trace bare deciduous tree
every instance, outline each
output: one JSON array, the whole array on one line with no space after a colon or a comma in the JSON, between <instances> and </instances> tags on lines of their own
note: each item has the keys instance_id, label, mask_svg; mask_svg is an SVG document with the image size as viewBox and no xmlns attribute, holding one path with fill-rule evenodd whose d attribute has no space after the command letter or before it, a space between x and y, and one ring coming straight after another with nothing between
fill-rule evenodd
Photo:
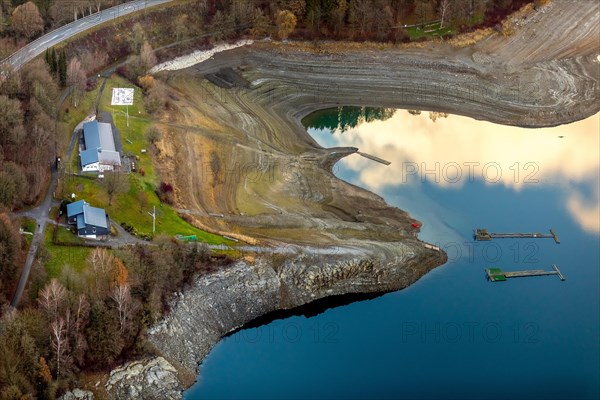
<instances>
[{"instance_id":1,"label":"bare deciduous tree","mask_svg":"<svg viewBox=\"0 0 600 400\"><path fill-rule=\"evenodd\" d=\"M73 308L73 321L72 328L70 331L73 348L73 358L81 364L83 362L86 350L88 346L87 345L84 329L88 320L90 309L90 305L85 294L80 294L75 301Z\"/></svg>"},{"instance_id":2,"label":"bare deciduous tree","mask_svg":"<svg viewBox=\"0 0 600 400\"><path fill-rule=\"evenodd\" d=\"M185 14L180 14L176 19L174 30L175 38L176 36L176 41L179 42L183 39L188 35L189 31L188 24L189 26L189 20L188 15L184 13Z\"/></svg>"},{"instance_id":3,"label":"bare deciduous tree","mask_svg":"<svg viewBox=\"0 0 600 400\"><path fill-rule=\"evenodd\" d=\"M6 96L0 95L0 109L2 114L2 118L0 118L0 146L19 146L25 136L25 132L23 126L23 113L21 109L20 104L17 100L11 99Z\"/></svg>"},{"instance_id":4,"label":"bare deciduous tree","mask_svg":"<svg viewBox=\"0 0 600 400\"><path fill-rule=\"evenodd\" d=\"M50 327L51 335L51 344L54 355L56 366L56 374L57 378L60 377L61 371L61 366L64 367L68 362L68 344L66 326L65 320L61 317L51 323Z\"/></svg>"},{"instance_id":5,"label":"bare deciduous tree","mask_svg":"<svg viewBox=\"0 0 600 400\"><path fill-rule=\"evenodd\" d=\"M115 301L117 307L120 329L121 333L123 333L127 326L130 319L132 301L130 291L130 287L129 283L125 282L114 287L110 297Z\"/></svg>"},{"instance_id":6,"label":"bare deciduous tree","mask_svg":"<svg viewBox=\"0 0 600 400\"><path fill-rule=\"evenodd\" d=\"M152 68L156 64L157 60L153 50L150 44L146 41L145 41L140 51L140 61L144 69L144 72L146 72Z\"/></svg>"},{"instance_id":7,"label":"bare deciduous tree","mask_svg":"<svg viewBox=\"0 0 600 400\"><path fill-rule=\"evenodd\" d=\"M108 196L109 202L109 206L112 205L112 201L115 194L121 193L127 191L129 188L129 180L127 176L123 172L116 170L111 171L104 171L104 177L101 182L101 185L105 190Z\"/></svg>"},{"instance_id":8,"label":"bare deciduous tree","mask_svg":"<svg viewBox=\"0 0 600 400\"><path fill-rule=\"evenodd\" d=\"M87 75L91 75L100 68L107 64L108 58L108 54L104 51L100 50L92 51L84 51L80 56L81 66Z\"/></svg>"},{"instance_id":9,"label":"bare deciduous tree","mask_svg":"<svg viewBox=\"0 0 600 400\"><path fill-rule=\"evenodd\" d=\"M443 28L446 17L450 17L448 15L450 8L450 1L448 0L442 0L439 4L439 8L440 22L440 28Z\"/></svg>"},{"instance_id":10,"label":"bare deciduous tree","mask_svg":"<svg viewBox=\"0 0 600 400\"><path fill-rule=\"evenodd\" d=\"M372 5L369 1L365 0L351 0L349 10L349 15L348 17L350 25L352 26L354 30L358 30L361 36L363 36L370 30L373 19L373 9Z\"/></svg>"},{"instance_id":11,"label":"bare deciduous tree","mask_svg":"<svg viewBox=\"0 0 600 400\"><path fill-rule=\"evenodd\" d=\"M72 98L73 106L77 107L85 89L87 80L85 72L81 65L81 62L76 58L72 58L69 63L67 69L67 85L71 88L72 92Z\"/></svg>"},{"instance_id":12,"label":"bare deciduous tree","mask_svg":"<svg viewBox=\"0 0 600 400\"><path fill-rule=\"evenodd\" d=\"M51 319L54 320L58 319L59 314L65 303L67 296L67 289L56 279L52 279L39 293L38 301L42 307L48 312Z\"/></svg>"},{"instance_id":13,"label":"bare deciduous tree","mask_svg":"<svg viewBox=\"0 0 600 400\"><path fill-rule=\"evenodd\" d=\"M89 314L90 308L89 303L85 294L80 294L77 298L75 305L74 314L75 319L74 324L74 329L77 331L81 331L84 326Z\"/></svg>"},{"instance_id":14,"label":"bare deciduous tree","mask_svg":"<svg viewBox=\"0 0 600 400\"><path fill-rule=\"evenodd\" d=\"M152 88L148 90L144 97L144 107L148 113L153 114L159 112L164 108L166 101L166 96L164 87L160 84L155 84Z\"/></svg>"},{"instance_id":15,"label":"bare deciduous tree","mask_svg":"<svg viewBox=\"0 0 600 400\"><path fill-rule=\"evenodd\" d=\"M139 22L136 22L133 26L132 30L132 34L128 38L129 43L132 53L139 54L142 46L146 40L146 35L143 28Z\"/></svg>"},{"instance_id":16,"label":"bare deciduous tree","mask_svg":"<svg viewBox=\"0 0 600 400\"><path fill-rule=\"evenodd\" d=\"M91 289L98 297L102 294L108 293L112 280L114 265L114 256L104 248L96 248L88 258L89 272L89 277Z\"/></svg>"},{"instance_id":17,"label":"bare deciduous tree","mask_svg":"<svg viewBox=\"0 0 600 400\"><path fill-rule=\"evenodd\" d=\"M344 21L348 7L347 0L338 0L337 7L333 10L332 15L333 25L335 34L339 34L343 29L344 25Z\"/></svg>"}]
</instances>

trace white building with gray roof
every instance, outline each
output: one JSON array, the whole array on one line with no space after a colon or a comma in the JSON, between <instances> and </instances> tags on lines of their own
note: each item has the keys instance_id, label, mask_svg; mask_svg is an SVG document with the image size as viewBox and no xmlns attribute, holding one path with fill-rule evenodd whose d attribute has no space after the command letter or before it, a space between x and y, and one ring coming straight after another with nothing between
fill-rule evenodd
<instances>
[{"instance_id":1,"label":"white building with gray roof","mask_svg":"<svg viewBox=\"0 0 600 400\"><path fill-rule=\"evenodd\" d=\"M113 170L121 166L121 159L120 154L116 151L112 129L111 125L107 123L103 123L96 121L92 121L83 124L84 150L80 152L81 165L83 172L103 172L109 170Z\"/></svg>"}]
</instances>

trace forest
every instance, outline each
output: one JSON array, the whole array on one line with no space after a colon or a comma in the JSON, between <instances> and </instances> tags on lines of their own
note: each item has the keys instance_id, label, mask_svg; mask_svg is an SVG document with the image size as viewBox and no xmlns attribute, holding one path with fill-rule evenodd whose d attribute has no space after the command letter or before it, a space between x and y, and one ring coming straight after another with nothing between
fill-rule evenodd
<instances>
[{"instance_id":1,"label":"forest","mask_svg":"<svg viewBox=\"0 0 600 400\"><path fill-rule=\"evenodd\" d=\"M43 266L43 250L30 282L37 293L37 299L31 299L18 312L4 307L0 323L0 399L12 399L55 398L81 379L80 372L105 371L129 359L153 354L153 348L144 339L145 330L158 321L165 311L171 294L192 283L195 276L225 267L232 261L228 257L212 257L208 248L202 245L185 245L171 238L161 237L156 240L157 246L138 246L116 251L98 248L91 253L84 265L65 266L58 278L47 279ZM0 236L2 231L0 215Z\"/></svg>"}]
</instances>

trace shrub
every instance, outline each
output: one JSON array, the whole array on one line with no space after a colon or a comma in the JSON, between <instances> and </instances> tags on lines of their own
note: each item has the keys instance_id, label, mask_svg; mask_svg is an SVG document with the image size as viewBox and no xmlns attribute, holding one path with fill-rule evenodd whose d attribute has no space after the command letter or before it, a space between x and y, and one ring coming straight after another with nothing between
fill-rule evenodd
<instances>
[{"instance_id":1,"label":"shrub","mask_svg":"<svg viewBox=\"0 0 600 400\"><path fill-rule=\"evenodd\" d=\"M162 139L162 134L159 128L158 129L155 125L151 125L147 130L146 135L147 140L152 144L154 145L159 141Z\"/></svg>"},{"instance_id":2,"label":"shrub","mask_svg":"<svg viewBox=\"0 0 600 400\"><path fill-rule=\"evenodd\" d=\"M160 186L156 192L160 200L165 203L172 205L174 200L174 188L172 184L164 182L161 182Z\"/></svg>"},{"instance_id":3,"label":"shrub","mask_svg":"<svg viewBox=\"0 0 600 400\"><path fill-rule=\"evenodd\" d=\"M173 192L173 185L165 182L161 182L160 189L161 192L166 193Z\"/></svg>"},{"instance_id":4,"label":"shrub","mask_svg":"<svg viewBox=\"0 0 600 400\"><path fill-rule=\"evenodd\" d=\"M140 86L145 90L143 91L147 91L156 85L156 80L150 75L146 75L141 77L138 79Z\"/></svg>"},{"instance_id":5,"label":"shrub","mask_svg":"<svg viewBox=\"0 0 600 400\"><path fill-rule=\"evenodd\" d=\"M127 71L125 66L121 65L122 66L117 67L116 71L120 76L128 78L127 77Z\"/></svg>"},{"instance_id":6,"label":"shrub","mask_svg":"<svg viewBox=\"0 0 600 400\"><path fill-rule=\"evenodd\" d=\"M96 78L91 78L86 81L86 88L85 90L89 92L89 91L93 91L97 86L97 82L98 83Z\"/></svg>"},{"instance_id":7,"label":"shrub","mask_svg":"<svg viewBox=\"0 0 600 400\"><path fill-rule=\"evenodd\" d=\"M148 113L153 114L161 111L165 108L166 98L165 92L163 88L160 84L156 84L148 90L143 100L145 109Z\"/></svg>"}]
</instances>

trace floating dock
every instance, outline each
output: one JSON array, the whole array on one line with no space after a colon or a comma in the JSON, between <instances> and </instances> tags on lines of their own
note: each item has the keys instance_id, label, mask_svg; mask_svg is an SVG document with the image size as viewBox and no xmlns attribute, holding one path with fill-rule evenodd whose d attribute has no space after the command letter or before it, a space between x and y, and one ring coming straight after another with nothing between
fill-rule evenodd
<instances>
[{"instance_id":1,"label":"floating dock","mask_svg":"<svg viewBox=\"0 0 600 400\"><path fill-rule=\"evenodd\" d=\"M479 228L474 230L474 239L478 241L489 241L493 239L516 238L552 238L556 244L560 244L560 240L557 235L553 228L550 228L550 234L536 233L491 233L486 229Z\"/></svg>"},{"instance_id":2,"label":"floating dock","mask_svg":"<svg viewBox=\"0 0 600 400\"><path fill-rule=\"evenodd\" d=\"M391 163L391 162L369 154L358 151L357 154L358 154L364 157L380 163L386 165L390 165Z\"/></svg>"},{"instance_id":3,"label":"floating dock","mask_svg":"<svg viewBox=\"0 0 600 400\"><path fill-rule=\"evenodd\" d=\"M557 266L553 264L552 266L553 270L552 271L538 270L533 270L511 271L504 272L499 268L488 268L485 270L488 280L493 282L500 281L504 281L508 278L527 277L536 276L557 275L562 282L565 278L560 271Z\"/></svg>"}]
</instances>

